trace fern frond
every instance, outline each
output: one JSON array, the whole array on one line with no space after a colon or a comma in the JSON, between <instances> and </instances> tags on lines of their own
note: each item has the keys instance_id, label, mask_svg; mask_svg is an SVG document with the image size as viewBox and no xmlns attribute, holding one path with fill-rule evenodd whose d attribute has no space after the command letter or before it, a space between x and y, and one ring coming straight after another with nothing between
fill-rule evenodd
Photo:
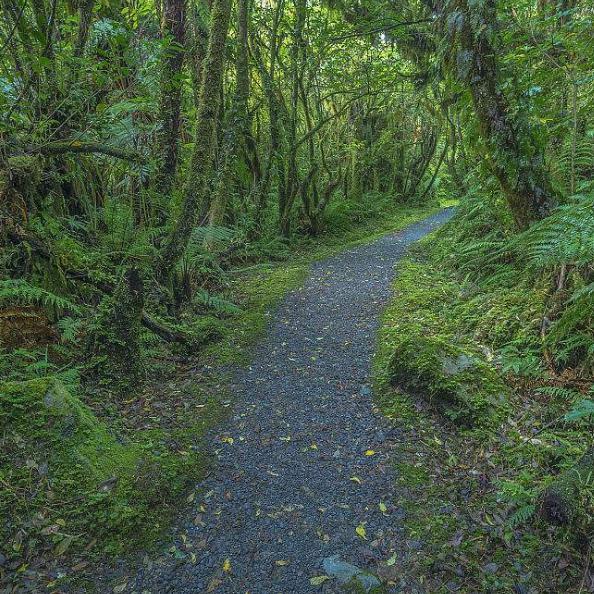
<instances>
[{"instance_id":1,"label":"fern frond","mask_svg":"<svg viewBox=\"0 0 594 594\"><path fill-rule=\"evenodd\" d=\"M8 279L0 281L0 303L15 305L37 305L52 308L58 311L62 311L69 310L76 313L80 313L80 308L70 300L65 297L57 295L40 287L31 284L23 279Z\"/></svg>"}]
</instances>

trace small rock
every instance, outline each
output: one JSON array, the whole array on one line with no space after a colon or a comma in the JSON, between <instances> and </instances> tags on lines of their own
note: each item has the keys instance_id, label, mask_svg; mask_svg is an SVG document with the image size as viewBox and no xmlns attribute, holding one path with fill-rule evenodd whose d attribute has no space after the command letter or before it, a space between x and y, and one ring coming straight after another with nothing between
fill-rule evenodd
<instances>
[{"instance_id":1,"label":"small rock","mask_svg":"<svg viewBox=\"0 0 594 594\"><path fill-rule=\"evenodd\" d=\"M381 585L381 582L374 576L365 572L356 566L340 559L339 555L334 555L324 559L322 565L327 575L336 579L341 584L346 584L354 580L367 592Z\"/></svg>"}]
</instances>

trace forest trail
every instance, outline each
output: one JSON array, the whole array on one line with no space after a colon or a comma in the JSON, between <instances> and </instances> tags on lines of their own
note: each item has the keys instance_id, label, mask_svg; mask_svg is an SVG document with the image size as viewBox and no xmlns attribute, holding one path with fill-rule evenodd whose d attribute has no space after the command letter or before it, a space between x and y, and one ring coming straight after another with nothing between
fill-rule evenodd
<instances>
[{"instance_id":1,"label":"forest trail","mask_svg":"<svg viewBox=\"0 0 594 594\"><path fill-rule=\"evenodd\" d=\"M393 507L394 476L390 461L391 440L398 434L372 406L370 371L380 313L390 297L394 266L411 244L447 220L453 214L446 209L398 233L387 236L314 264L304 286L290 294L275 312L266 338L255 349L251 366L236 373L231 387L237 397L235 413L215 436L218 462L212 475L204 482L195 501L195 519L185 528L187 539L176 546L195 554L195 562L174 560L170 553L144 566L128 586L133 590L157 593L220 593L281 594L317 592L327 572L336 578L324 582L324 592L340 591L338 578L356 571L344 562L373 573L402 546L398 510ZM367 585L373 585L375 578L359 577Z\"/></svg>"}]
</instances>

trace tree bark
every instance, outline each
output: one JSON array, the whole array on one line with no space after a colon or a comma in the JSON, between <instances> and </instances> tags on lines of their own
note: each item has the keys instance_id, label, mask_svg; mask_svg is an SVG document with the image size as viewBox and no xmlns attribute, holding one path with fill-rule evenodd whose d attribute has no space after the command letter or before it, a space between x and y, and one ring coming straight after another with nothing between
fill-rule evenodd
<instances>
[{"instance_id":1,"label":"tree bark","mask_svg":"<svg viewBox=\"0 0 594 594\"><path fill-rule=\"evenodd\" d=\"M144 304L143 281L137 269L132 267L127 269L112 296L104 298L95 330L91 333L87 346L87 352L96 377L102 381L108 380L110 386L122 393L126 393L135 388L141 380L144 369L140 341L140 328Z\"/></svg>"},{"instance_id":2,"label":"tree bark","mask_svg":"<svg viewBox=\"0 0 594 594\"><path fill-rule=\"evenodd\" d=\"M248 0L237 0L237 40L236 77L236 87L222 150L222 163L218 178L209 213L209 226L216 226L222 224L224 220L229 201L229 197L235 176L233 170L237 165L238 160L245 156L246 140L249 134L248 110L249 88L248 47Z\"/></svg>"},{"instance_id":3,"label":"tree bark","mask_svg":"<svg viewBox=\"0 0 594 594\"><path fill-rule=\"evenodd\" d=\"M93 14L94 0L80 0L78 8L79 18L79 22L77 38L75 44L73 53L75 57L79 58L83 56L85 52L88 40Z\"/></svg>"},{"instance_id":4,"label":"tree bark","mask_svg":"<svg viewBox=\"0 0 594 594\"><path fill-rule=\"evenodd\" d=\"M184 191L181 211L162 251L157 268L157 278L162 282L168 278L186 248L199 215L204 215L208 206L207 193L207 184L211 175L216 139L215 135L220 102L220 91L224 69L225 49L229 23L231 6L230 0L215 0L213 4L208 49L204 69L195 132L195 143Z\"/></svg>"},{"instance_id":5,"label":"tree bark","mask_svg":"<svg viewBox=\"0 0 594 594\"><path fill-rule=\"evenodd\" d=\"M473 3L463 0L459 4L460 12L455 16L461 21L460 32L460 52L457 59L459 73L469 86L481 135L487 149L490 166L501 187L519 229L525 229L534 222L548 216L557 201L544 164L543 150L528 130L522 114L516 117L512 115L506 98L498 86L498 75L497 52L493 40L496 36L497 22L495 0L486 0L480 3Z\"/></svg>"},{"instance_id":6,"label":"tree bark","mask_svg":"<svg viewBox=\"0 0 594 594\"><path fill-rule=\"evenodd\" d=\"M290 232L290 216L292 207L300 186L297 162L297 154L298 146L297 133L299 98L299 90L305 59L306 46L303 34L306 16L306 0L295 0L295 21L291 51L291 95L290 112L287 139L288 150L287 175L284 192L279 192L278 208L279 212L279 233L286 238Z\"/></svg>"},{"instance_id":7,"label":"tree bark","mask_svg":"<svg viewBox=\"0 0 594 594\"><path fill-rule=\"evenodd\" d=\"M185 0L165 0L164 5L162 29L162 37L166 44L161 73L160 108L161 120L159 138L159 149L160 157L156 180L156 187L158 192L164 195L169 194L174 183L178 161L182 90L181 76L185 52Z\"/></svg>"}]
</instances>

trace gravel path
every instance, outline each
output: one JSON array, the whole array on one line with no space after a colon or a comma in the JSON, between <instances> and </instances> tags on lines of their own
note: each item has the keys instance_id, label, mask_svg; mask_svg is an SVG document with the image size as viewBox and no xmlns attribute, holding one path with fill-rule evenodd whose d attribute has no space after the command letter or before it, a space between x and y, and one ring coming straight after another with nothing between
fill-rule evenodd
<instances>
[{"instance_id":1,"label":"gravel path","mask_svg":"<svg viewBox=\"0 0 594 594\"><path fill-rule=\"evenodd\" d=\"M284 594L339 591L338 582L359 569L373 572L400 547L398 510L392 507L394 479L389 459L390 441L395 432L373 407L370 386L370 367L380 312L389 298L394 266L410 244L448 219L452 211L442 211L403 231L314 264L304 287L290 294L275 313L266 339L255 349L252 366L236 373L232 387L238 399L234 415L215 437L218 463L195 502L197 518L187 527L187 541L177 546L194 554L193 561L177 561L170 554L144 567L131 585L136 592L167 593L199 593ZM318 586L316 577L328 574L334 577Z\"/></svg>"}]
</instances>

